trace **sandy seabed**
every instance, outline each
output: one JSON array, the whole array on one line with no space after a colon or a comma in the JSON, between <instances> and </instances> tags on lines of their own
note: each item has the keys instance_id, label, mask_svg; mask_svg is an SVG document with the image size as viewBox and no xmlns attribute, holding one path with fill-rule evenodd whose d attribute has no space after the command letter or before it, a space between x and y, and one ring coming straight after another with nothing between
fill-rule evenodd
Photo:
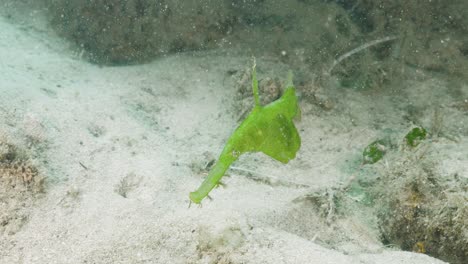
<instances>
[{"instance_id":1,"label":"sandy seabed","mask_svg":"<svg viewBox=\"0 0 468 264\"><path fill-rule=\"evenodd\" d=\"M445 263L428 256L384 247L374 234L352 220L347 223L351 234L362 233L352 241L344 241L335 247L324 247L319 240L334 240L316 234L344 237L341 231L307 229L313 219L297 211L302 207L291 201L316 189L326 188L347 177L336 165L351 154L356 155L367 143L373 132L358 126L343 130L336 126L342 116L329 119L305 114L298 125L303 141L298 157L287 165L279 164L260 154L247 155L237 162L236 167L254 171L278 184L266 184L232 169L224 181L228 187L213 190L213 201L204 201L203 206L189 206L188 193L196 188L204 178L202 173L195 173L193 167L206 160L206 152L215 157L238 122L231 112L235 92L226 80L228 70L245 68L250 63L250 57L235 57L234 53L220 51L169 56L144 65L119 67L98 67L68 53L67 44L43 27L16 23L0 17L0 105L1 131L9 141L28 150L32 159L46 179L44 192L24 209L20 220L11 222L0 237L0 263L348 263ZM450 157L445 164L467 176L461 165L450 164ZM258 59L259 68L268 63ZM466 152L459 157L466 160Z\"/></svg>"}]
</instances>

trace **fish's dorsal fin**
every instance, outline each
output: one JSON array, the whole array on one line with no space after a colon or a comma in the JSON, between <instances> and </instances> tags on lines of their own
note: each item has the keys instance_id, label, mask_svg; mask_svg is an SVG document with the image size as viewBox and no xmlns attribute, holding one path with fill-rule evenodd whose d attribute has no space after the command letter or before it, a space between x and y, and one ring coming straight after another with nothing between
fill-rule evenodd
<instances>
[{"instance_id":1,"label":"fish's dorsal fin","mask_svg":"<svg viewBox=\"0 0 468 264\"><path fill-rule=\"evenodd\" d=\"M285 88L292 87L294 87L293 80L294 75L292 71L290 69L288 72Z\"/></svg>"},{"instance_id":2,"label":"fish's dorsal fin","mask_svg":"<svg viewBox=\"0 0 468 264\"><path fill-rule=\"evenodd\" d=\"M252 86L255 103L255 107L256 107L260 106L260 102L258 88L258 81L256 75L256 61L254 57L253 61L252 74Z\"/></svg>"}]
</instances>

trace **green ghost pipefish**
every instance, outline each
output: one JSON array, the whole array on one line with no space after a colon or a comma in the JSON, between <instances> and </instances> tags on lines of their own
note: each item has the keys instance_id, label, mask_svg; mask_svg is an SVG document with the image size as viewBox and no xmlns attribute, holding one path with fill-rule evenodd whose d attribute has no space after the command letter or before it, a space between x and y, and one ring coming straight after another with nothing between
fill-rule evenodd
<instances>
[{"instance_id":1,"label":"green ghost pipefish","mask_svg":"<svg viewBox=\"0 0 468 264\"><path fill-rule=\"evenodd\" d=\"M228 140L216 163L212 168L206 178L198 189L189 195L191 201L198 204L206 197L212 189L218 185L220 180L231 164L238 159L240 155L249 152L261 152L283 163L286 163L295 158L296 154L300 147L301 141L299 134L293 122L293 118L297 115L300 115L300 110L292 81L292 73L289 73L286 89L283 94L279 99L261 107L258 92L258 82L256 76L256 66L254 63L252 74L252 84L255 106L245 119L234 132Z\"/></svg>"}]
</instances>

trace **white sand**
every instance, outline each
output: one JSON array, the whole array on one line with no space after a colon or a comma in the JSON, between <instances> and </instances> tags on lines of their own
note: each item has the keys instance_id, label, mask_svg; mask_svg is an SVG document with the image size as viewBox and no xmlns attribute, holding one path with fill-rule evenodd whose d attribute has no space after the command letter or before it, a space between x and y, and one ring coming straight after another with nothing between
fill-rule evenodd
<instances>
[{"instance_id":1,"label":"white sand","mask_svg":"<svg viewBox=\"0 0 468 264\"><path fill-rule=\"evenodd\" d=\"M310 219L290 212L297 206L292 200L306 193L311 189L283 186L270 186L253 181L234 171L226 178L227 188L213 191L214 201L205 201L202 207L189 207L188 194L200 184L203 175L196 175L188 166L191 162L203 160L205 150L216 156L236 124L232 111L232 81L224 85L227 69L245 69L249 58L238 58L218 52L196 55L190 54L158 59L146 65L122 67L99 67L89 64L70 54L65 43L48 31L37 27L18 26L0 17L0 92L2 129L18 141L27 136L36 136L44 147L37 158L44 174L48 176L47 193L30 212L30 218L17 234L5 237L4 247L0 249L0 263L335 263L444 263L426 255L386 249L374 238L357 238L370 250L353 249L346 255L344 248L328 249L314 242L313 235L304 235ZM347 117L334 117L333 121L305 114L298 126L302 131L303 145L297 159L284 166L259 154L244 157L235 165L278 178L286 182L308 185L312 190L332 185L347 177L337 164L362 148L374 132L365 127L349 127L345 121L341 131L336 121ZM114 190L120 181L128 174L134 174L132 186L125 199ZM294 229L296 223L301 223L294 232L285 231Z\"/></svg>"}]
</instances>

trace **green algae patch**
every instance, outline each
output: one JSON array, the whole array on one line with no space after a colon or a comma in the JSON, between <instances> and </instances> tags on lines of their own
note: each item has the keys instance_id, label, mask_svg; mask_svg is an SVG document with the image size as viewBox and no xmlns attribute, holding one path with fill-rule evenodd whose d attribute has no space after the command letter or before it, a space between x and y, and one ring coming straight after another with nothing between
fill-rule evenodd
<instances>
[{"instance_id":1,"label":"green algae patch","mask_svg":"<svg viewBox=\"0 0 468 264\"><path fill-rule=\"evenodd\" d=\"M385 154L387 148L386 146L386 142L383 140L377 140L366 146L366 147L363 152L363 164L373 164L377 162L382 159Z\"/></svg>"},{"instance_id":2,"label":"green algae patch","mask_svg":"<svg viewBox=\"0 0 468 264\"><path fill-rule=\"evenodd\" d=\"M406 134L405 139L407 145L411 147L416 147L422 141L427 138L427 132L424 128L420 127L414 127L410 132Z\"/></svg>"}]
</instances>

